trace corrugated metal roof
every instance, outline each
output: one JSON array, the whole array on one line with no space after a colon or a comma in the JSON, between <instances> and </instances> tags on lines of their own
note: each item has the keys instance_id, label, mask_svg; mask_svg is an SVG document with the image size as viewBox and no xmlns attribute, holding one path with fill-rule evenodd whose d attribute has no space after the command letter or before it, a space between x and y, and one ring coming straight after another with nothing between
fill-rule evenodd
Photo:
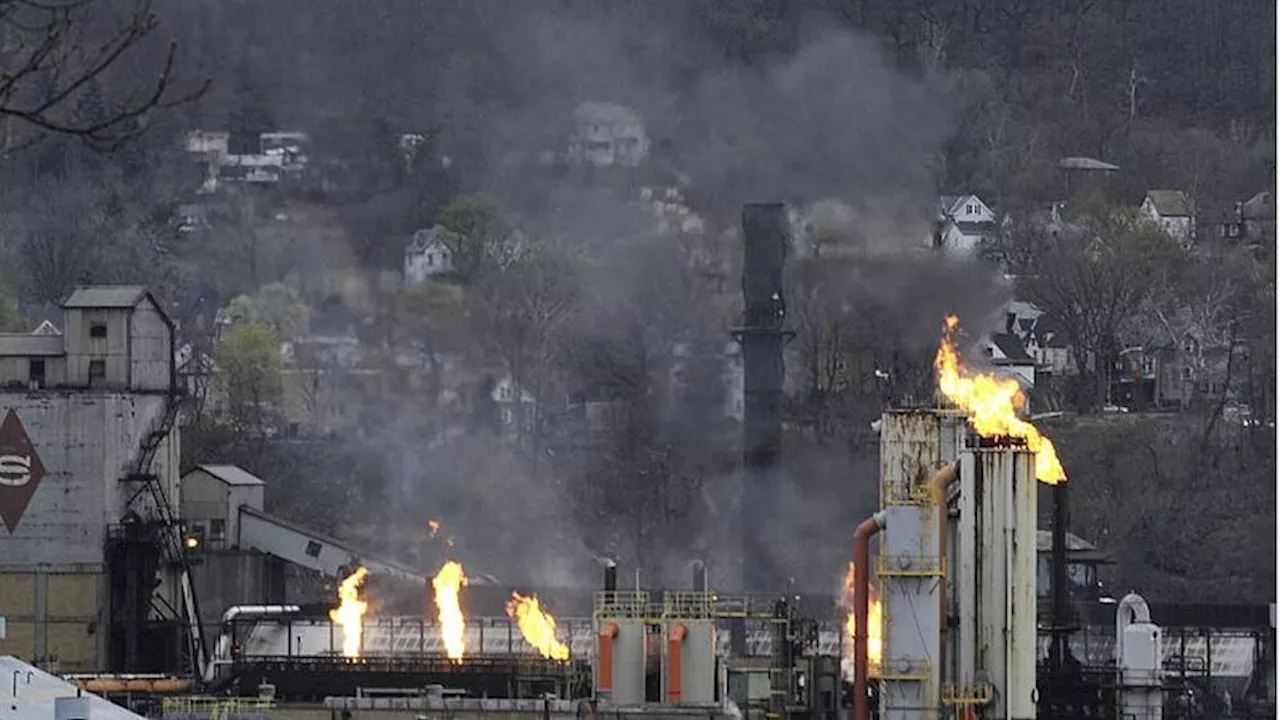
<instances>
[{"instance_id":1,"label":"corrugated metal roof","mask_svg":"<svg viewBox=\"0 0 1280 720\"><path fill-rule=\"evenodd\" d=\"M230 465L217 465L208 464L198 466L198 468L232 486L246 486L265 485L264 481L250 473L236 466Z\"/></svg>"},{"instance_id":2,"label":"corrugated metal roof","mask_svg":"<svg viewBox=\"0 0 1280 720\"><path fill-rule=\"evenodd\" d=\"M148 293L144 286L92 286L77 289L62 305L66 308L132 308Z\"/></svg>"}]
</instances>

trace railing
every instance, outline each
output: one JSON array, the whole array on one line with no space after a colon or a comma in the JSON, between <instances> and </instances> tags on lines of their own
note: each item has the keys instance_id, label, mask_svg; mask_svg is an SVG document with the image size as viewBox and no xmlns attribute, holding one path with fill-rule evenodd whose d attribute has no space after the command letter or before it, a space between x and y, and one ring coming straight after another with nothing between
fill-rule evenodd
<instances>
[{"instance_id":1,"label":"railing","mask_svg":"<svg viewBox=\"0 0 1280 720\"><path fill-rule=\"evenodd\" d=\"M869 668L869 673L883 681L898 682L927 682L932 678L931 664L927 659L900 657L885 659Z\"/></svg>"},{"instance_id":2,"label":"railing","mask_svg":"<svg viewBox=\"0 0 1280 720\"><path fill-rule=\"evenodd\" d=\"M650 605L650 593L642 591L602 591L595 594L594 603L594 611L596 616L604 616L624 618L648 618L658 615Z\"/></svg>"},{"instance_id":3,"label":"railing","mask_svg":"<svg viewBox=\"0 0 1280 720\"><path fill-rule=\"evenodd\" d=\"M242 718L269 718L274 715L275 705L273 700L250 698L179 697L162 699L162 710L165 720L228 720Z\"/></svg>"},{"instance_id":4,"label":"railing","mask_svg":"<svg viewBox=\"0 0 1280 720\"><path fill-rule=\"evenodd\" d=\"M945 576L945 568L941 557L937 556L907 555L877 555L875 564L877 577L940 577Z\"/></svg>"},{"instance_id":5,"label":"railing","mask_svg":"<svg viewBox=\"0 0 1280 720\"><path fill-rule=\"evenodd\" d=\"M662 616L666 618L693 619L710 619L716 617L716 597L712 592L676 591L665 593L663 597Z\"/></svg>"},{"instance_id":6,"label":"railing","mask_svg":"<svg viewBox=\"0 0 1280 720\"><path fill-rule=\"evenodd\" d=\"M966 684L952 683L945 683L942 687L942 700L944 704L955 705L985 705L991 703L992 689L989 683Z\"/></svg>"}]
</instances>

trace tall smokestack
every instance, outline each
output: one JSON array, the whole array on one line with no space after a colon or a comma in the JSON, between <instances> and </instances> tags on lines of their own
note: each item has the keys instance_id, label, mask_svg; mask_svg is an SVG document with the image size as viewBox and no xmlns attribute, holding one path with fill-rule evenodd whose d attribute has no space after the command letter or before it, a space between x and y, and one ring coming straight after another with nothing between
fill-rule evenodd
<instances>
[{"instance_id":1,"label":"tall smokestack","mask_svg":"<svg viewBox=\"0 0 1280 720\"><path fill-rule=\"evenodd\" d=\"M743 489L740 522L743 557L743 589L747 592L763 592L775 589L778 581L769 544L773 540L769 526L773 494L779 481L776 465L780 454L782 393L784 375L783 346L788 333L784 330L785 312L783 278L789 241L789 220L783 203L745 204L743 211L744 262L743 277L744 322L734 335L744 350Z\"/></svg>"},{"instance_id":2,"label":"tall smokestack","mask_svg":"<svg viewBox=\"0 0 1280 720\"><path fill-rule=\"evenodd\" d=\"M616 562L611 559L605 561L604 578L604 590L607 592L617 592L617 569Z\"/></svg>"}]
</instances>

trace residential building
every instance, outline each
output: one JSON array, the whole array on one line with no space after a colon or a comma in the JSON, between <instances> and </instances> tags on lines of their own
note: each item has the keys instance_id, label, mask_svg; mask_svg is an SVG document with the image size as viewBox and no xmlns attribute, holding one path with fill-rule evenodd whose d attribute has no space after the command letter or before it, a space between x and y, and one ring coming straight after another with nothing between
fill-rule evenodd
<instances>
[{"instance_id":1,"label":"residential building","mask_svg":"<svg viewBox=\"0 0 1280 720\"><path fill-rule=\"evenodd\" d=\"M453 272L455 268L453 260L454 248L458 247L462 239L458 234L438 224L431 228L415 232L411 241L405 249L403 264L403 279L406 287L413 287L422 284L432 277Z\"/></svg>"},{"instance_id":2,"label":"residential building","mask_svg":"<svg viewBox=\"0 0 1280 720\"><path fill-rule=\"evenodd\" d=\"M632 109L613 103L583 102L573 112L573 129L569 142L569 158L572 163L601 167L618 166L632 168L641 164L648 156L650 142L639 116Z\"/></svg>"},{"instance_id":3,"label":"residential building","mask_svg":"<svg viewBox=\"0 0 1280 720\"><path fill-rule=\"evenodd\" d=\"M366 364L366 354L359 340L354 335L310 335L282 344L282 411L286 425L285 436L291 438L314 437L346 432L359 433L368 410L382 398L381 373Z\"/></svg>"},{"instance_id":4,"label":"residential building","mask_svg":"<svg viewBox=\"0 0 1280 720\"><path fill-rule=\"evenodd\" d=\"M503 435L512 437L531 432L534 428L537 410L537 401L531 393L522 388L517 399L514 380L508 375L495 382L490 393L490 398L497 406Z\"/></svg>"},{"instance_id":5,"label":"residential building","mask_svg":"<svg viewBox=\"0 0 1280 720\"><path fill-rule=\"evenodd\" d=\"M990 362L999 373L1016 378L1025 390L1029 390L1036 385L1036 361L1027 352L1020 338L1012 333L998 333L990 336L985 350Z\"/></svg>"},{"instance_id":6,"label":"residential building","mask_svg":"<svg viewBox=\"0 0 1280 720\"><path fill-rule=\"evenodd\" d=\"M933 246L951 254L963 257L971 257L978 253L982 247L993 238L997 228L997 217L990 207L974 194L954 196L943 196L939 198L932 242Z\"/></svg>"},{"instance_id":7,"label":"residential building","mask_svg":"<svg viewBox=\"0 0 1280 720\"><path fill-rule=\"evenodd\" d=\"M230 133L223 131L211 131L195 130L187 133L185 141L185 150L190 153L211 156L226 156L229 152Z\"/></svg>"},{"instance_id":8,"label":"residential building","mask_svg":"<svg viewBox=\"0 0 1280 720\"><path fill-rule=\"evenodd\" d=\"M1237 202L1231 215L1224 219L1221 225L1221 237L1228 241L1250 246L1274 246L1276 239L1276 208L1273 194L1269 190L1258 193L1247 201Z\"/></svg>"},{"instance_id":9,"label":"residential building","mask_svg":"<svg viewBox=\"0 0 1280 720\"><path fill-rule=\"evenodd\" d=\"M1186 246L1190 246L1195 241L1195 215L1193 203L1185 192L1178 190L1149 190L1139 210L1166 234Z\"/></svg>"}]
</instances>

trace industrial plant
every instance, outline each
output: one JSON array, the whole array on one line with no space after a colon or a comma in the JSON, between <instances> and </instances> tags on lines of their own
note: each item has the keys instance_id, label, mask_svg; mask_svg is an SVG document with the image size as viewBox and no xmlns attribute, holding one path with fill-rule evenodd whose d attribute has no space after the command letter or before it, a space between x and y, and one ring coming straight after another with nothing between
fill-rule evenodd
<instances>
[{"instance_id":1,"label":"industrial plant","mask_svg":"<svg viewBox=\"0 0 1280 720\"><path fill-rule=\"evenodd\" d=\"M1071 478L1049 438L1027 417L1017 381L969 369L955 340L959 318L940 318L936 396L926 407L892 408L879 417L879 508L868 517L848 517L849 567L844 596L796 595L787 589L785 569L758 562L772 522L773 489L788 470L782 439L783 348L789 336L784 281L790 238L790 217L782 204L752 204L743 208L743 323L732 331L745 359L741 518L742 583L731 592L710 585L708 568L729 559L689 556L679 587L652 587L618 559L602 558L590 590L514 587L486 572L485 560L442 553L434 567L409 567L267 512L263 480L234 465L200 465L181 473L178 438L184 393L174 368L174 328L158 300L140 287L85 287L63 302L63 322L31 334L0 334L0 512L6 529L0 535L0 718L285 718L592 717L603 716L1001 720L1211 718L1223 715L1214 697L1233 698L1232 717L1275 717L1275 606L1182 606L1100 587L1096 572L1109 558L1069 531ZM423 533L448 532L432 519Z\"/></svg>"}]
</instances>

